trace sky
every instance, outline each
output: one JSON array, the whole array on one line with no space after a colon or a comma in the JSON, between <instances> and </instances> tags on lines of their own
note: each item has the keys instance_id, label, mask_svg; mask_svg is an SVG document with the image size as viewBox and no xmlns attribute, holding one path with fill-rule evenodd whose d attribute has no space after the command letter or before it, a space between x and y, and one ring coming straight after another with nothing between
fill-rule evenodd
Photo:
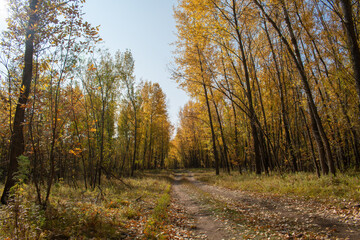
<instances>
[{"instance_id":1,"label":"sky","mask_svg":"<svg viewBox=\"0 0 360 240\"><path fill-rule=\"evenodd\" d=\"M7 13L6 4L7 0L0 0L0 30L3 30L5 26L5 19L7 15Z\"/></svg>"},{"instance_id":2,"label":"sky","mask_svg":"<svg viewBox=\"0 0 360 240\"><path fill-rule=\"evenodd\" d=\"M173 59L173 53L174 47L170 44L176 41L176 33L175 22L173 18L173 8L176 4L177 0L87 0L83 9L85 13L84 19L94 26L100 25L100 36L104 41L104 47L109 49L110 52L114 53L118 50L123 51L130 49L135 60L135 74L137 79L148 80L154 82L158 82L168 98L169 115L173 124L176 125L180 108L187 102L189 98L184 91L178 88L177 83L170 78L170 74L169 67ZM6 15L5 0L0 0L0 29L3 29L5 25L4 18Z\"/></svg>"}]
</instances>

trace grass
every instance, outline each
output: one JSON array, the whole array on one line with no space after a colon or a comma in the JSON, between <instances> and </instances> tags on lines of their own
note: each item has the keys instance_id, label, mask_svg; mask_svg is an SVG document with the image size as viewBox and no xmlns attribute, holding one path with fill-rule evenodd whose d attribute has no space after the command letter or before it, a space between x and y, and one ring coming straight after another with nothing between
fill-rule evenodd
<instances>
[{"instance_id":1,"label":"grass","mask_svg":"<svg viewBox=\"0 0 360 240\"><path fill-rule=\"evenodd\" d=\"M7 206L0 206L0 239L133 239L137 237L141 239L167 239L172 228L169 215L170 193L171 187L169 173L165 171L149 172L139 173L137 178L125 178L121 181L104 179L102 186L93 190L87 190L71 187L61 181L54 184L51 199L51 203L46 210L40 209L35 203L35 190L33 186L24 184L17 186L14 190L14 200ZM275 174L258 176L253 174L243 174L233 173L229 175L223 173L219 176L215 176L214 170L194 169L192 171L195 177L202 181L227 188L260 193L273 194L294 197L300 197L320 200L330 204L348 202L359 204L360 198L360 176L355 174L351 175L340 174L336 177L326 176L319 179L313 174L308 173L286 174ZM214 210L226 209L226 216L232 215L232 209L219 202L212 202ZM4 186L0 184L0 190ZM210 197L204 195L205 199Z\"/></svg>"},{"instance_id":2,"label":"grass","mask_svg":"<svg viewBox=\"0 0 360 240\"><path fill-rule=\"evenodd\" d=\"M160 196L155 207L151 217L148 220L146 224L144 232L147 239L168 239L166 235L166 230L168 219L168 213L167 211L170 204L170 193L171 185L169 184L166 188L165 192Z\"/></svg>"},{"instance_id":3,"label":"grass","mask_svg":"<svg viewBox=\"0 0 360 240\"><path fill-rule=\"evenodd\" d=\"M158 177L154 174L149 173L138 177L123 179L126 184L117 180L104 180L102 185L94 190L75 189L60 181L55 184L53 190L49 207L44 211L35 205L35 190L33 186L22 184L17 187L14 200L8 206L0 206L0 239L121 239L126 238L131 239L136 235L144 234L145 226L142 222L152 219L159 220L163 215L170 198L169 194L170 184L163 176ZM161 226L156 223L153 227L153 232L160 232Z\"/></svg>"},{"instance_id":4,"label":"grass","mask_svg":"<svg viewBox=\"0 0 360 240\"><path fill-rule=\"evenodd\" d=\"M348 202L360 202L360 174L343 174L339 173L336 177L330 176L325 176L318 178L315 174L309 173L300 173L274 174L258 176L254 174L245 174L233 173L230 175L223 173L219 176L216 177L213 170L192 170L196 178L211 184L224 187L231 189L262 193L267 193L293 197L303 197L307 199L314 199L326 202L336 203L345 201Z\"/></svg>"}]
</instances>

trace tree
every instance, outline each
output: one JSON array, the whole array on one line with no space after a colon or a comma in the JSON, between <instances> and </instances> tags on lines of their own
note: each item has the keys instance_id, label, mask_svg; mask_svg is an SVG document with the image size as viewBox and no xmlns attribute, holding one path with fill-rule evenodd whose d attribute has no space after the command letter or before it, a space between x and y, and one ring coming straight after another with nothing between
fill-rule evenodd
<instances>
[{"instance_id":1,"label":"tree","mask_svg":"<svg viewBox=\"0 0 360 240\"><path fill-rule=\"evenodd\" d=\"M273 171L319 171L318 160L323 174L336 174L337 169L344 170L359 164L357 137L359 129L357 101L353 98L356 94L356 88L353 88L353 65L350 58L343 54L346 45L342 34L344 25L338 2L328 1L294 1L288 2L281 0L270 1L208 0L181 0L175 10L178 32L177 50L173 77L192 99L201 102L206 107L206 98L213 104L207 109L196 109L205 115L218 116L212 127L206 126L208 130L214 129L214 140L221 156L221 165L226 167L226 148L231 158L238 159L229 161L231 167L234 162L258 173ZM190 150L176 141L181 156L185 156ZM354 24L358 21L358 15L351 13ZM211 97L205 98L204 85ZM358 26L353 26L355 33Z\"/></svg>"},{"instance_id":2,"label":"tree","mask_svg":"<svg viewBox=\"0 0 360 240\"><path fill-rule=\"evenodd\" d=\"M16 184L16 179L14 179L14 175L18 170L18 159L23 153L25 148L24 143L23 125L25 118L25 106L29 97L32 79L33 65L34 43L35 34L37 33L38 17L36 10L38 4L38 0L31 0L29 6L29 19L26 30L26 35L24 61L24 66L22 76L22 80L21 87L19 93L19 97L18 102L16 108L14 121L13 126L13 131L11 135L10 152L9 166L7 173L7 178L1 199L2 204L6 204L9 196L9 192L11 188Z\"/></svg>"},{"instance_id":3,"label":"tree","mask_svg":"<svg viewBox=\"0 0 360 240\"><path fill-rule=\"evenodd\" d=\"M131 176L134 176L135 164L137 153L138 128L138 107L139 109L138 102L138 98L136 90L134 72L134 60L130 51L128 50L122 54L119 51L116 55L117 61L117 67L116 67L119 72L120 77L122 82L126 88L126 97L130 102L133 109L134 123L134 142L132 162L131 169Z\"/></svg>"},{"instance_id":4,"label":"tree","mask_svg":"<svg viewBox=\"0 0 360 240\"><path fill-rule=\"evenodd\" d=\"M343 22L344 22L344 26L347 38L348 46L351 58L352 66L353 69L356 86L356 88L359 100L359 111L360 109L360 56L359 39L357 27L354 22L352 3L352 1L350 0L340 0L343 12L344 17Z\"/></svg>"},{"instance_id":5,"label":"tree","mask_svg":"<svg viewBox=\"0 0 360 240\"><path fill-rule=\"evenodd\" d=\"M22 155L28 153L26 142L24 138L23 128L29 128L31 136L33 132L31 124L34 118L35 102L42 99L37 95L40 91L35 90L29 103L32 78L37 83L40 75L42 76L41 80L45 82L49 79L49 102L51 118L51 135L49 142L51 142L49 162L49 171L47 177L46 196L44 201L41 200L40 191L37 184L38 196L38 202L45 207L48 201L55 172L55 144L59 136L59 103L61 100L61 85L69 75L70 70L76 63L76 56L79 51L87 50L90 44L98 41L97 30L90 25L83 22L81 11L81 4L85 1L70 0L72 1L55 0L57 1L30 1L30 7L25 7L25 1L13 1L11 7L11 16L15 19L12 21L8 21L8 29L4 35L7 40L22 46L24 40L25 46L24 63L15 67L23 68L22 83L19 87L20 94L13 122L14 124L10 150L10 158L9 169L7 173L7 180L2 199L5 203L8 196L9 189L17 182L12 178L18 167L17 158ZM32 173L38 177L37 160L32 162ZM30 120L25 117L31 106L33 107ZM24 16L29 18L25 30L23 26ZM80 38L84 44L79 48ZM2 43L1 45L5 47L8 45ZM15 59L21 57L15 55ZM14 58L14 56L9 55L8 57ZM40 87L35 83L36 88Z\"/></svg>"}]
</instances>

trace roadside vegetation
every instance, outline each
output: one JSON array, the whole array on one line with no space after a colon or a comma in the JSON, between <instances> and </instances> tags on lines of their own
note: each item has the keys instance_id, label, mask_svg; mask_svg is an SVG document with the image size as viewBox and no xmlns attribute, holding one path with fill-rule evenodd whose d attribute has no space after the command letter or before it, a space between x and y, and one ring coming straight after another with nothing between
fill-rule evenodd
<instances>
[{"instance_id":1,"label":"roadside vegetation","mask_svg":"<svg viewBox=\"0 0 360 240\"><path fill-rule=\"evenodd\" d=\"M104 180L102 185L93 190L87 190L66 184L61 180L55 184L51 202L44 211L35 204L34 186L22 183L17 185L12 189L13 198L7 206L0 206L0 239L123 239L132 239L136 236L144 236L144 239L158 239L163 225L170 199L169 195L170 183L168 179L151 174L144 175L140 174L135 178L125 178L121 180Z\"/></svg>"},{"instance_id":2,"label":"roadside vegetation","mask_svg":"<svg viewBox=\"0 0 360 240\"><path fill-rule=\"evenodd\" d=\"M323 176L319 178L313 173L297 172L299 173L286 173L282 174L276 173L272 173L268 175L261 175L261 176L251 173L246 173L240 174L236 172L229 174L222 174L218 176L214 176L212 169L192 169L193 174L198 180L206 182L210 184L227 188L234 190L239 190L251 192L275 194L290 197L301 197L305 199L315 199L323 202L332 204L344 202L353 202L353 204L360 203L360 177L357 173L338 174L336 177L332 176Z\"/></svg>"}]
</instances>

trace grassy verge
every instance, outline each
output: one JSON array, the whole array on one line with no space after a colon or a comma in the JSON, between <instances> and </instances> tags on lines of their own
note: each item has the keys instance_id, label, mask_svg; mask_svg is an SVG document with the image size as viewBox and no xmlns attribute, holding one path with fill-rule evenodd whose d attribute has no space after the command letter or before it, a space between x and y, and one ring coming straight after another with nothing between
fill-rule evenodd
<instances>
[{"instance_id":1,"label":"grassy verge","mask_svg":"<svg viewBox=\"0 0 360 240\"><path fill-rule=\"evenodd\" d=\"M170 193L171 185L169 184L166 188L165 192L158 198L157 203L155 207L151 216L146 223L144 233L147 239L167 239L167 233L166 235L167 230L168 214L168 207L170 203Z\"/></svg>"},{"instance_id":2,"label":"grassy verge","mask_svg":"<svg viewBox=\"0 0 360 240\"><path fill-rule=\"evenodd\" d=\"M135 236L140 235L144 232L147 219L160 219L163 209L166 204L166 196L170 188L169 182L162 177L158 177L154 174L146 174L148 175L136 178L127 178L122 181L114 180L104 180L101 186L93 190L75 189L61 182L55 183L51 198L51 203L46 210L41 210L35 203L35 190L33 186L23 184L16 189L14 201L7 206L0 206L0 239L125 239L133 239ZM157 228L160 225L154 225L154 230L159 232Z\"/></svg>"},{"instance_id":3,"label":"grassy verge","mask_svg":"<svg viewBox=\"0 0 360 240\"><path fill-rule=\"evenodd\" d=\"M325 176L318 178L315 174L307 173L298 173L294 174L290 173L286 174L275 174L258 176L254 174L245 174L241 175L237 173L233 173L230 175L223 173L219 176L215 176L212 170L192 170L196 178L211 184L232 189L262 193L268 193L289 196L303 197L309 199L314 199L326 202L330 200L334 203L346 201L347 202L360 202L360 174L354 175L339 174L335 177L331 176Z\"/></svg>"}]
</instances>

